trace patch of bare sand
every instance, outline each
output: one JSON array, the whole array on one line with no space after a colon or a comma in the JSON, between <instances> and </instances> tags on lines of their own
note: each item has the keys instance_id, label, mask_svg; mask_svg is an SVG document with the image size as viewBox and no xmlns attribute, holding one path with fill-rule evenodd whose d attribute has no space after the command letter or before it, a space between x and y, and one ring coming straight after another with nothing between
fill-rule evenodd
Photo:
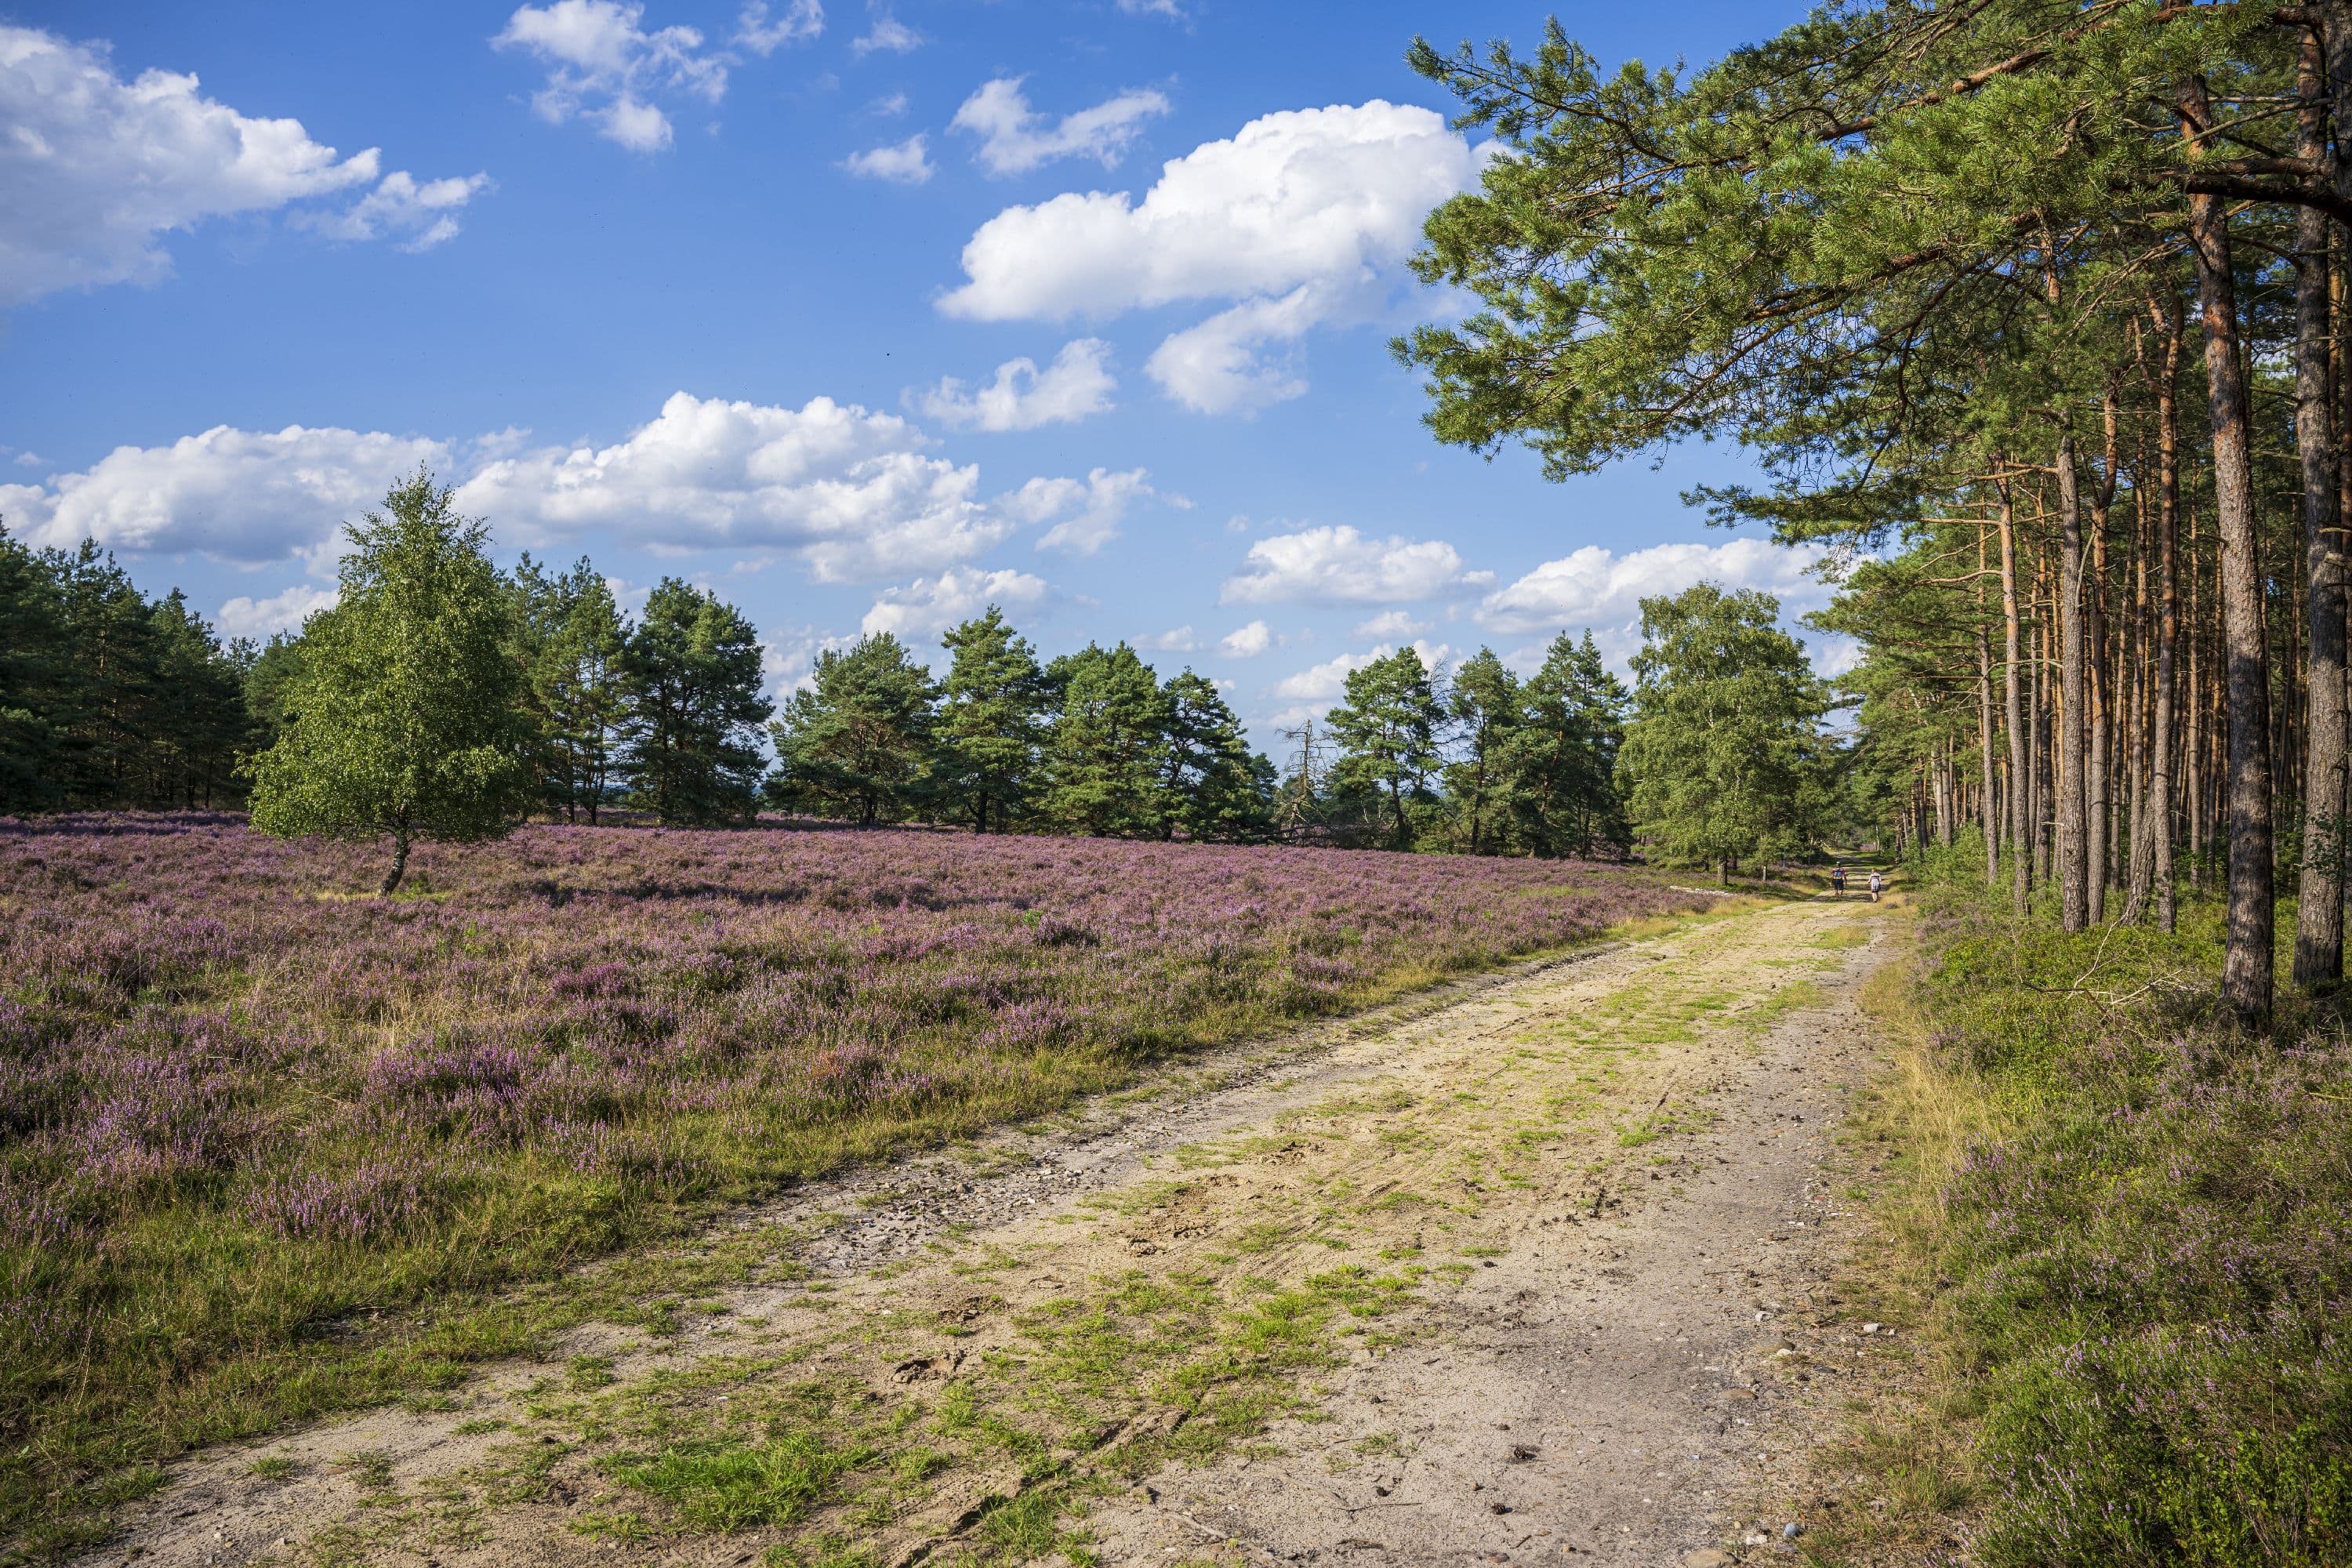
<instances>
[{"instance_id":1,"label":"patch of bare sand","mask_svg":"<svg viewBox=\"0 0 2352 1568\"><path fill-rule=\"evenodd\" d=\"M1473 988L1406 1017L1326 1029L1278 1050L1231 1053L1062 1128L817 1186L744 1219L730 1243L773 1259L749 1286L696 1304L675 1334L611 1327L582 1331L550 1363L500 1368L436 1411L386 1411L187 1462L123 1538L90 1560L165 1564L620 1563L1204 1562L1677 1562L1696 1552L1769 1552L1782 1521L1739 1517L1811 1430L1804 1413L1843 1375L1817 1332L1844 1215L1821 1172L1828 1138L1873 1059L1852 993L1874 959L1866 904L1772 906Z\"/></svg>"}]
</instances>

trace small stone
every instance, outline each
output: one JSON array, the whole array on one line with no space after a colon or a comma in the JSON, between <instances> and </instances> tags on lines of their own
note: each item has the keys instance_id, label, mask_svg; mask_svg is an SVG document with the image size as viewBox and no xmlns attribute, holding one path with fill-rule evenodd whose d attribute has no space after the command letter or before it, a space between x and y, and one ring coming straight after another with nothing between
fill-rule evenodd
<instances>
[{"instance_id":1,"label":"small stone","mask_svg":"<svg viewBox=\"0 0 2352 1568\"><path fill-rule=\"evenodd\" d=\"M1791 1521L1784 1524L1781 1533L1784 1540L1794 1540L1801 1534L1801 1527L1798 1522Z\"/></svg>"},{"instance_id":2,"label":"small stone","mask_svg":"<svg viewBox=\"0 0 2352 1568\"><path fill-rule=\"evenodd\" d=\"M1495 1515L1501 1515L1507 1514L1510 1510L1508 1505L1499 1501L1488 1503L1489 1512Z\"/></svg>"},{"instance_id":3,"label":"small stone","mask_svg":"<svg viewBox=\"0 0 2352 1568\"><path fill-rule=\"evenodd\" d=\"M1865 1322L1863 1326L1861 1331L1864 1335L1873 1335L1878 1333L1881 1330L1882 1325L1876 1322Z\"/></svg>"}]
</instances>

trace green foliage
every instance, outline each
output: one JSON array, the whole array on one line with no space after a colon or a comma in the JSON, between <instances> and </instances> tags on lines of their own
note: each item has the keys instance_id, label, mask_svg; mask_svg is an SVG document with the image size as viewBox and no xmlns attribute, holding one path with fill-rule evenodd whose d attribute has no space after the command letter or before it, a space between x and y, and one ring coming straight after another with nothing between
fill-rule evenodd
<instances>
[{"instance_id":1,"label":"green foliage","mask_svg":"<svg viewBox=\"0 0 2352 1568\"><path fill-rule=\"evenodd\" d=\"M2220 964L2219 910L2186 904L2178 935L2121 926L2070 936L1999 910L1967 856L1955 856L1927 900L1927 1013L1944 1067L2004 1110L1945 1184L1934 1269L1984 1414L1975 1448L1995 1498L1973 1554L1991 1564L2325 1563L2352 1556L2352 1358L2342 1331L2342 1215L2352 1212L2352 1061L2333 1022L2310 1018L2292 1051L2251 1049L2196 999Z\"/></svg>"},{"instance_id":2,"label":"green foliage","mask_svg":"<svg viewBox=\"0 0 2352 1568\"><path fill-rule=\"evenodd\" d=\"M1415 843L1415 818L1436 802L1429 783L1439 768L1438 734L1445 717L1433 676L1415 648L1404 646L1348 674L1345 703L1331 710L1327 721L1342 753L1333 771L1336 790L1365 799L1384 820L1384 831L1393 847L1410 850Z\"/></svg>"},{"instance_id":3,"label":"green foliage","mask_svg":"<svg viewBox=\"0 0 2352 1568\"><path fill-rule=\"evenodd\" d=\"M206 806L236 799L235 757L247 739L242 669L250 650L226 647L176 592L151 603L110 556L88 542L77 552L29 550L0 530L0 812L72 806Z\"/></svg>"},{"instance_id":4,"label":"green foliage","mask_svg":"<svg viewBox=\"0 0 2352 1568\"><path fill-rule=\"evenodd\" d=\"M1488 648L1482 648L1456 671L1446 697L1445 711L1454 726L1461 754L1442 771L1445 785L1466 850L1473 855L1489 852L1498 836L1502 805L1507 797L1509 742L1520 728L1522 694L1518 679Z\"/></svg>"},{"instance_id":5,"label":"green foliage","mask_svg":"<svg viewBox=\"0 0 2352 1568\"><path fill-rule=\"evenodd\" d=\"M542 805L571 822L584 818L593 825L616 789L633 724L624 672L629 633L607 583L584 556L562 576L551 576L525 552L513 574L518 605L518 654L527 677L527 706L539 738L534 755Z\"/></svg>"},{"instance_id":6,"label":"green foliage","mask_svg":"<svg viewBox=\"0 0 2352 1568\"><path fill-rule=\"evenodd\" d=\"M1240 721L1211 681L1188 668L1167 681L1161 690L1166 726L1159 784L1165 803L1160 837L1172 837L1180 830L1192 839L1205 841L1250 840L1263 836L1269 820L1272 765L1251 752Z\"/></svg>"},{"instance_id":7,"label":"green foliage","mask_svg":"<svg viewBox=\"0 0 2352 1568\"><path fill-rule=\"evenodd\" d=\"M449 493L422 471L389 490L383 513L372 513L347 530L352 548L341 566L341 602L309 622L287 700L294 717L273 745L251 762L254 826L267 833L394 842L394 860L382 890L397 888L411 844L420 837L467 842L504 836L527 806L526 730L518 712L522 679L508 651L513 624L509 601L484 552L486 527L452 510Z\"/></svg>"},{"instance_id":8,"label":"green foliage","mask_svg":"<svg viewBox=\"0 0 2352 1568\"><path fill-rule=\"evenodd\" d=\"M1728 594L1703 583L1676 596L1642 600L1644 647L1635 658L1634 714L1618 760L1634 826L1665 858L1679 864L1718 867L1781 858L1811 846L1822 805L1822 744L1815 730L1824 707L1821 688L1796 641L1778 628L1778 601L1750 589Z\"/></svg>"},{"instance_id":9,"label":"green foliage","mask_svg":"<svg viewBox=\"0 0 2352 1568\"><path fill-rule=\"evenodd\" d=\"M794 693L771 730L780 763L765 787L772 799L852 816L866 826L906 816L918 801L931 739L933 685L929 675L893 634L883 632L864 636L850 649L819 654L811 685Z\"/></svg>"},{"instance_id":10,"label":"green foliage","mask_svg":"<svg viewBox=\"0 0 2352 1568\"><path fill-rule=\"evenodd\" d=\"M291 723L292 710L287 702L300 668L299 637L282 633L273 634L266 645L253 653L243 672L243 692L253 751L268 751Z\"/></svg>"},{"instance_id":11,"label":"green foliage","mask_svg":"<svg viewBox=\"0 0 2352 1568\"><path fill-rule=\"evenodd\" d=\"M1153 672L1124 641L1108 651L1096 645L1054 661L1046 678L1063 692L1061 709L1045 749L1046 781L1041 804L1045 819L1065 829L1095 836L1158 837L1176 803L1161 778L1170 727L1170 703Z\"/></svg>"},{"instance_id":12,"label":"green foliage","mask_svg":"<svg viewBox=\"0 0 2352 1568\"><path fill-rule=\"evenodd\" d=\"M1632 842L1615 776L1629 700L1621 682L1607 669L1588 629L1580 644L1560 633L1549 646L1544 665L1521 687L1518 722L1502 740L1502 760L1508 788L1505 798L1514 846L1540 858L1623 851Z\"/></svg>"},{"instance_id":13,"label":"green foliage","mask_svg":"<svg viewBox=\"0 0 2352 1568\"><path fill-rule=\"evenodd\" d=\"M1035 778L1047 694L1045 679L1027 641L1011 629L998 606L991 605L984 614L949 630L941 641L952 658L935 728L939 749L935 763L937 790L943 804L979 831L1002 831L1025 810Z\"/></svg>"},{"instance_id":14,"label":"green foliage","mask_svg":"<svg viewBox=\"0 0 2352 1568\"><path fill-rule=\"evenodd\" d=\"M678 578L666 578L653 592L622 657L621 674L635 721L635 744L625 763L634 799L668 824L709 824L749 817L762 768L753 730L773 711L761 693L761 653L755 627L734 607Z\"/></svg>"}]
</instances>

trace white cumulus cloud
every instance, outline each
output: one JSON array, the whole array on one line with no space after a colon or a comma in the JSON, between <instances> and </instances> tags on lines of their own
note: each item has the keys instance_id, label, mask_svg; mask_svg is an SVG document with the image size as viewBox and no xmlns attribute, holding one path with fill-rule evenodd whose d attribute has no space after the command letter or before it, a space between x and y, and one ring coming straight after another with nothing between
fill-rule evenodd
<instances>
[{"instance_id":1,"label":"white cumulus cloud","mask_svg":"<svg viewBox=\"0 0 2352 1568\"><path fill-rule=\"evenodd\" d=\"M1315 324L1365 310L1402 279L1400 264L1417 244L1427 212L1475 181L1479 155L1433 110L1379 100L1268 114L1167 164L1139 201L1128 192L1066 193L1041 204L1009 207L980 226L961 252L966 281L939 300L946 314L985 321L1097 318L1184 301L1225 300L1227 309L1171 337L1153 358L1150 374L1176 399L1208 413L1251 409L1298 392L1295 368L1256 363L1263 345L1293 342Z\"/></svg>"},{"instance_id":2,"label":"white cumulus cloud","mask_svg":"<svg viewBox=\"0 0 2352 1568\"><path fill-rule=\"evenodd\" d=\"M249 637L259 641L278 633L297 631L311 614L331 607L339 601L340 590L298 584L265 599L236 596L223 604L215 619L220 631L231 637Z\"/></svg>"},{"instance_id":3,"label":"white cumulus cloud","mask_svg":"<svg viewBox=\"0 0 2352 1568\"><path fill-rule=\"evenodd\" d=\"M926 454L927 440L902 418L819 396L799 409L696 397L680 391L667 399L658 416L624 440L606 447L546 447L490 462L458 489L460 505L499 524L558 535L606 528L655 546L779 548L798 552L823 581L856 581L965 559L1008 536L1014 523L976 500L979 469Z\"/></svg>"},{"instance_id":4,"label":"white cumulus cloud","mask_svg":"<svg viewBox=\"0 0 2352 1568\"><path fill-rule=\"evenodd\" d=\"M1092 555L1118 534L1118 526L1133 503L1158 494L1148 482L1148 471L1141 468L1116 472L1097 466L1083 481L1068 478L1034 478L999 501L1000 509L1029 524L1054 523L1037 542L1038 549L1057 549L1075 555Z\"/></svg>"},{"instance_id":5,"label":"white cumulus cloud","mask_svg":"<svg viewBox=\"0 0 2352 1568\"><path fill-rule=\"evenodd\" d=\"M1008 613L1033 611L1049 603L1055 595L1049 584L1036 576L1010 569L991 571L959 566L929 579L919 578L905 586L885 589L861 622L865 633L890 632L904 641L925 645L952 626L981 614L992 603Z\"/></svg>"},{"instance_id":6,"label":"white cumulus cloud","mask_svg":"<svg viewBox=\"0 0 2352 1568\"><path fill-rule=\"evenodd\" d=\"M1330 290L1316 284L1303 284L1284 296L1249 300L1165 338L1147 362L1146 372L1173 400L1202 414L1254 413L1259 408L1302 395L1307 388L1292 353L1270 361L1261 351L1270 343L1293 343L1328 315Z\"/></svg>"},{"instance_id":7,"label":"white cumulus cloud","mask_svg":"<svg viewBox=\"0 0 2352 1568\"><path fill-rule=\"evenodd\" d=\"M1040 544L1087 554L1114 536L1128 510L1143 500L1181 504L1151 489L1145 470L1093 469L1085 479L1043 478L983 500L979 468L936 454L931 438L904 418L819 396L797 409L677 393L653 418L610 444L538 444L513 428L463 440L297 426L268 433L222 426L160 447L119 448L83 471L0 487L0 510L13 532L37 545L71 547L86 537L129 553L196 552L246 566L299 559L320 568L336 554L341 524L377 505L393 480L423 466L454 485L459 509L489 521L502 544L540 547L593 532L656 552L726 549L748 552L738 569L754 569L776 553L797 557L820 582L870 582L954 566L1027 529L1046 529Z\"/></svg>"},{"instance_id":8,"label":"white cumulus cloud","mask_svg":"<svg viewBox=\"0 0 2352 1568\"><path fill-rule=\"evenodd\" d=\"M1334 701L1343 696L1349 675L1393 654L1394 646L1360 653L1345 653L1279 679L1271 689L1277 698L1319 702ZM1451 646L1417 640L1411 644L1426 668L1434 670L1453 654Z\"/></svg>"},{"instance_id":9,"label":"white cumulus cloud","mask_svg":"<svg viewBox=\"0 0 2352 1568\"><path fill-rule=\"evenodd\" d=\"M1401 536L1374 540L1349 525L1316 527L1253 542L1240 570L1224 583L1222 603L1394 604L1452 596L1491 583L1492 573L1465 571L1460 553L1446 541L1412 541Z\"/></svg>"},{"instance_id":10,"label":"white cumulus cloud","mask_svg":"<svg viewBox=\"0 0 2352 1568\"><path fill-rule=\"evenodd\" d=\"M1350 278L1411 252L1428 210L1472 182L1476 167L1469 146L1432 110L1374 100L1364 105L1277 112L1249 122L1234 139L1211 142L1164 165L1160 178L1139 204L1127 193L1068 193L1039 205L1010 207L981 226L961 254L969 280L940 300L948 314L976 320L1066 319L1195 300L1277 295L1307 282Z\"/></svg>"},{"instance_id":11,"label":"white cumulus cloud","mask_svg":"<svg viewBox=\"0 0 2352 1568\"><path fill-rule=\"evenodd\" d=\"M1073 423L1111 408L1110 395L1118 384L1108 368L1112 346L1098 338L1084 338L1066 343L1044 371L1026 356L1000 364L992 382L968 389L958 378L946 378L921 398L920 406L925 415L952 427L997 432L1026 430L1055 423Z\"/></svg>"},{"instance_id":12,"label":"white cumulus cloud","mask_svg":"<svg viewBox=\"0 0 2352 1568\"><path fill-rule=\"evenodd\" d=\"M1202 646L1190 624L1166 632L1135 637L1131 644L1139 650L1178 653L1192 653L1199 651Z\"/></svg>"},{"instance_id":13,"label":"white cumulus cloud","mask_svg":"<svg viewBox=\"0 0 2352 1568\"><path fill-rule=\"evenodd\" d=\"M1149 119L1170 112L1167 97L1155 90L1128 91L1051 122L1029 105L1019 78L999 78L983 84L959 109L950 125L982 139L975 158L989 174L1001 176L1023 173L1066 156L1089 156L1107 168L1115 166Z\"/></svg>"},{"instance_id":14,"label":"white cumulus cloud","mask_svg":"<svg viewBox=\"0 0 2352 1568\"><path fill-rule=\"evenodd\" d=\"M75 43L37 29L0 25L0 305L20 304L59 289L163 279L173 267L162 237L215 217L292 208L321 227L352 238L394 237L419 249L456 233L456 211L488 184L486 177L420 183L404 171L383 175L376 148L344 156L314 140L298 120L252 118L202 94L195 76L152 69L127 82L115 73L101 43ZM318 205L321 199L372 186L356 205L336 215Z\"/></svg>"},{"instance_id":15,"label":"white cumulus cloud","mask_svg":"<svg viewBox=\"0 0 2352 1568\"><path fill-rule=\"evenodd\" d=\"M1255 619L1226 635L1219 642L1219 650L1229 658L1244 658L1258 657L1276 645L1277 638L1266 622L1262 619Z\"/></svg>"},{"instance_id":16,"label":"white cumulus cloud","mask_svg":"<svg viewBox=\"0 0 2352 1568\"><path fill-rule=\"evenodd\" d=\"M1430 624L1403 610L1389 610L1381 613L1356 625L1352 631L1357 637L1391 641L1409 639L1432 629Z\"/></svg>"},{"instance_id":17,"label":"white cumulus cloud","mask_svg":"<svg viewBox=\"0 0 2352 1568\"><path fill-rule=\"evenodd\" d=\"M547 68L545 82L530 100L535 112L552 124L582 119L607 138L634 152L653 153L670 147L675 132L667 113L651 100L658 93L675 93L717 103L725 95L730 58L723 52L705 49L703 35L692 26L673 26L648 31L643 26L645 5L622 0L554 0L551 5L519 6L492 45L526 51Z\"/></svg>"},{"instance_id":18,"label":"white cumulus cloud","mask_svg":"<svg viewBox=\"0 0 2352 1568\"><path fill-rule=\"evenodd\" d=\"M292 426L275 432L250 432L222 426L162 447L120 447L84 471L52 476L41 486L0 486L0 510L21 535L36 545L71 548L87 537L115 550L171 554L188 551L243 565L331 555L342 524L379 503L392 481L421 465L446 471L452 453L446 443L425 437Z\"/></svg>"},{"instance_id":19,"label":"white cumulus cloud","mask_svg":"<svg viewBox=\"0 0 2352 1568\"><path fill-rule=\"evenodd\" d=\"M1830 586L1806 574L1827 553L1818 546L1782 547L1758 538L1738 538L1718 545L1694 543L1662 544L1619 554L1602 546L1589 546L1541 564L1511 584L1485 596L1476 612L1479 624L1496 632L1517 634L1592 628L1596 635L1638 626L1641 598L1678 593L1704 580L1729 589L1756 588L1775 594L1792 616L1827 604Z\"/></svg>"},{"instance_id":20,"label":"white cumulus cloud","mask_svg":"<svg viewBox=\"0 0 2352 1568\"><path fill-rule=\"evenodd\" d=\"M919 184L929 181L935 170L927 153L927 136L919 132L900 142L883 145L853 154L842 162L843 169L856 176L901 184Z\"/></svg>"},{"instance_id":21,"label":"white cumulus cloud","mask_svg":"<svg viewBox=\"0 0 2352 1568\"><path fill-rule=\"evenodd\" d=\"M843 651L853 646L856 639L805 626L770 638L761 644L763 686L770 695L780 701L814 683L815 658L826 651Z\"/></svg>"}]
</instances>

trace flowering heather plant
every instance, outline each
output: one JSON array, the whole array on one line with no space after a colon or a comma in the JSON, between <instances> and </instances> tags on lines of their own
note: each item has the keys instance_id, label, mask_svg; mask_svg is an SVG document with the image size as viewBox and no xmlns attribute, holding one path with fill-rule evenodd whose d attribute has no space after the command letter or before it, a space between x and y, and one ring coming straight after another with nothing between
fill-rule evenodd
<instances>
[{"instance_id":1,"label":"flowering heather plant","mask_svg":"<svg viewBox=\"0 0 2352 1568\"><path fill-rule=\"evenodd\" d=\"M148 1458L335 1404L398 1391L395 1362L315 1327L429 1304L445 1325L489 1294L670 1229L702 1205L747 1197L854 1158L1049 1109L1160 1053L1341 1008L1698 901L1624 870L1580 864L897 831L700 832L538 826L492 847L420 847L402 897L370 898L381 867L366 848L266 838L230 816L168 814L0 823L0 1531L61 1510L100 1462ZM445 1354L484 1353L453 1328Z\"/></svg>"},{"instance_id":2,"label":"flowering heather plant","mask_svg":"<svg viewBox=\"0 0 2352 1568\"><path fill-rule=\"evenodd\" d=\"M1969 893L1945 892L1924 930L1936 966L1928 998L1941 1051L2015 1108L2011 1133L1971 1149L1942 1194L1946 1231L1936 1270L1957 1283L1948 1305L1967 1345L1987 1412L1979 1455L1994 1502L1975 1546L1978 1561L2014 1564L2314 1563L2352 1561L2352 1049L2333 1020L2284 1023L2276 1041L2250 1045L2144 988L2150 976L2191 977L2219 968L2211 909L2186 910L2180 936L2123 930L2071 936L2011 922Z\"/></svg>"}]
</instances>

